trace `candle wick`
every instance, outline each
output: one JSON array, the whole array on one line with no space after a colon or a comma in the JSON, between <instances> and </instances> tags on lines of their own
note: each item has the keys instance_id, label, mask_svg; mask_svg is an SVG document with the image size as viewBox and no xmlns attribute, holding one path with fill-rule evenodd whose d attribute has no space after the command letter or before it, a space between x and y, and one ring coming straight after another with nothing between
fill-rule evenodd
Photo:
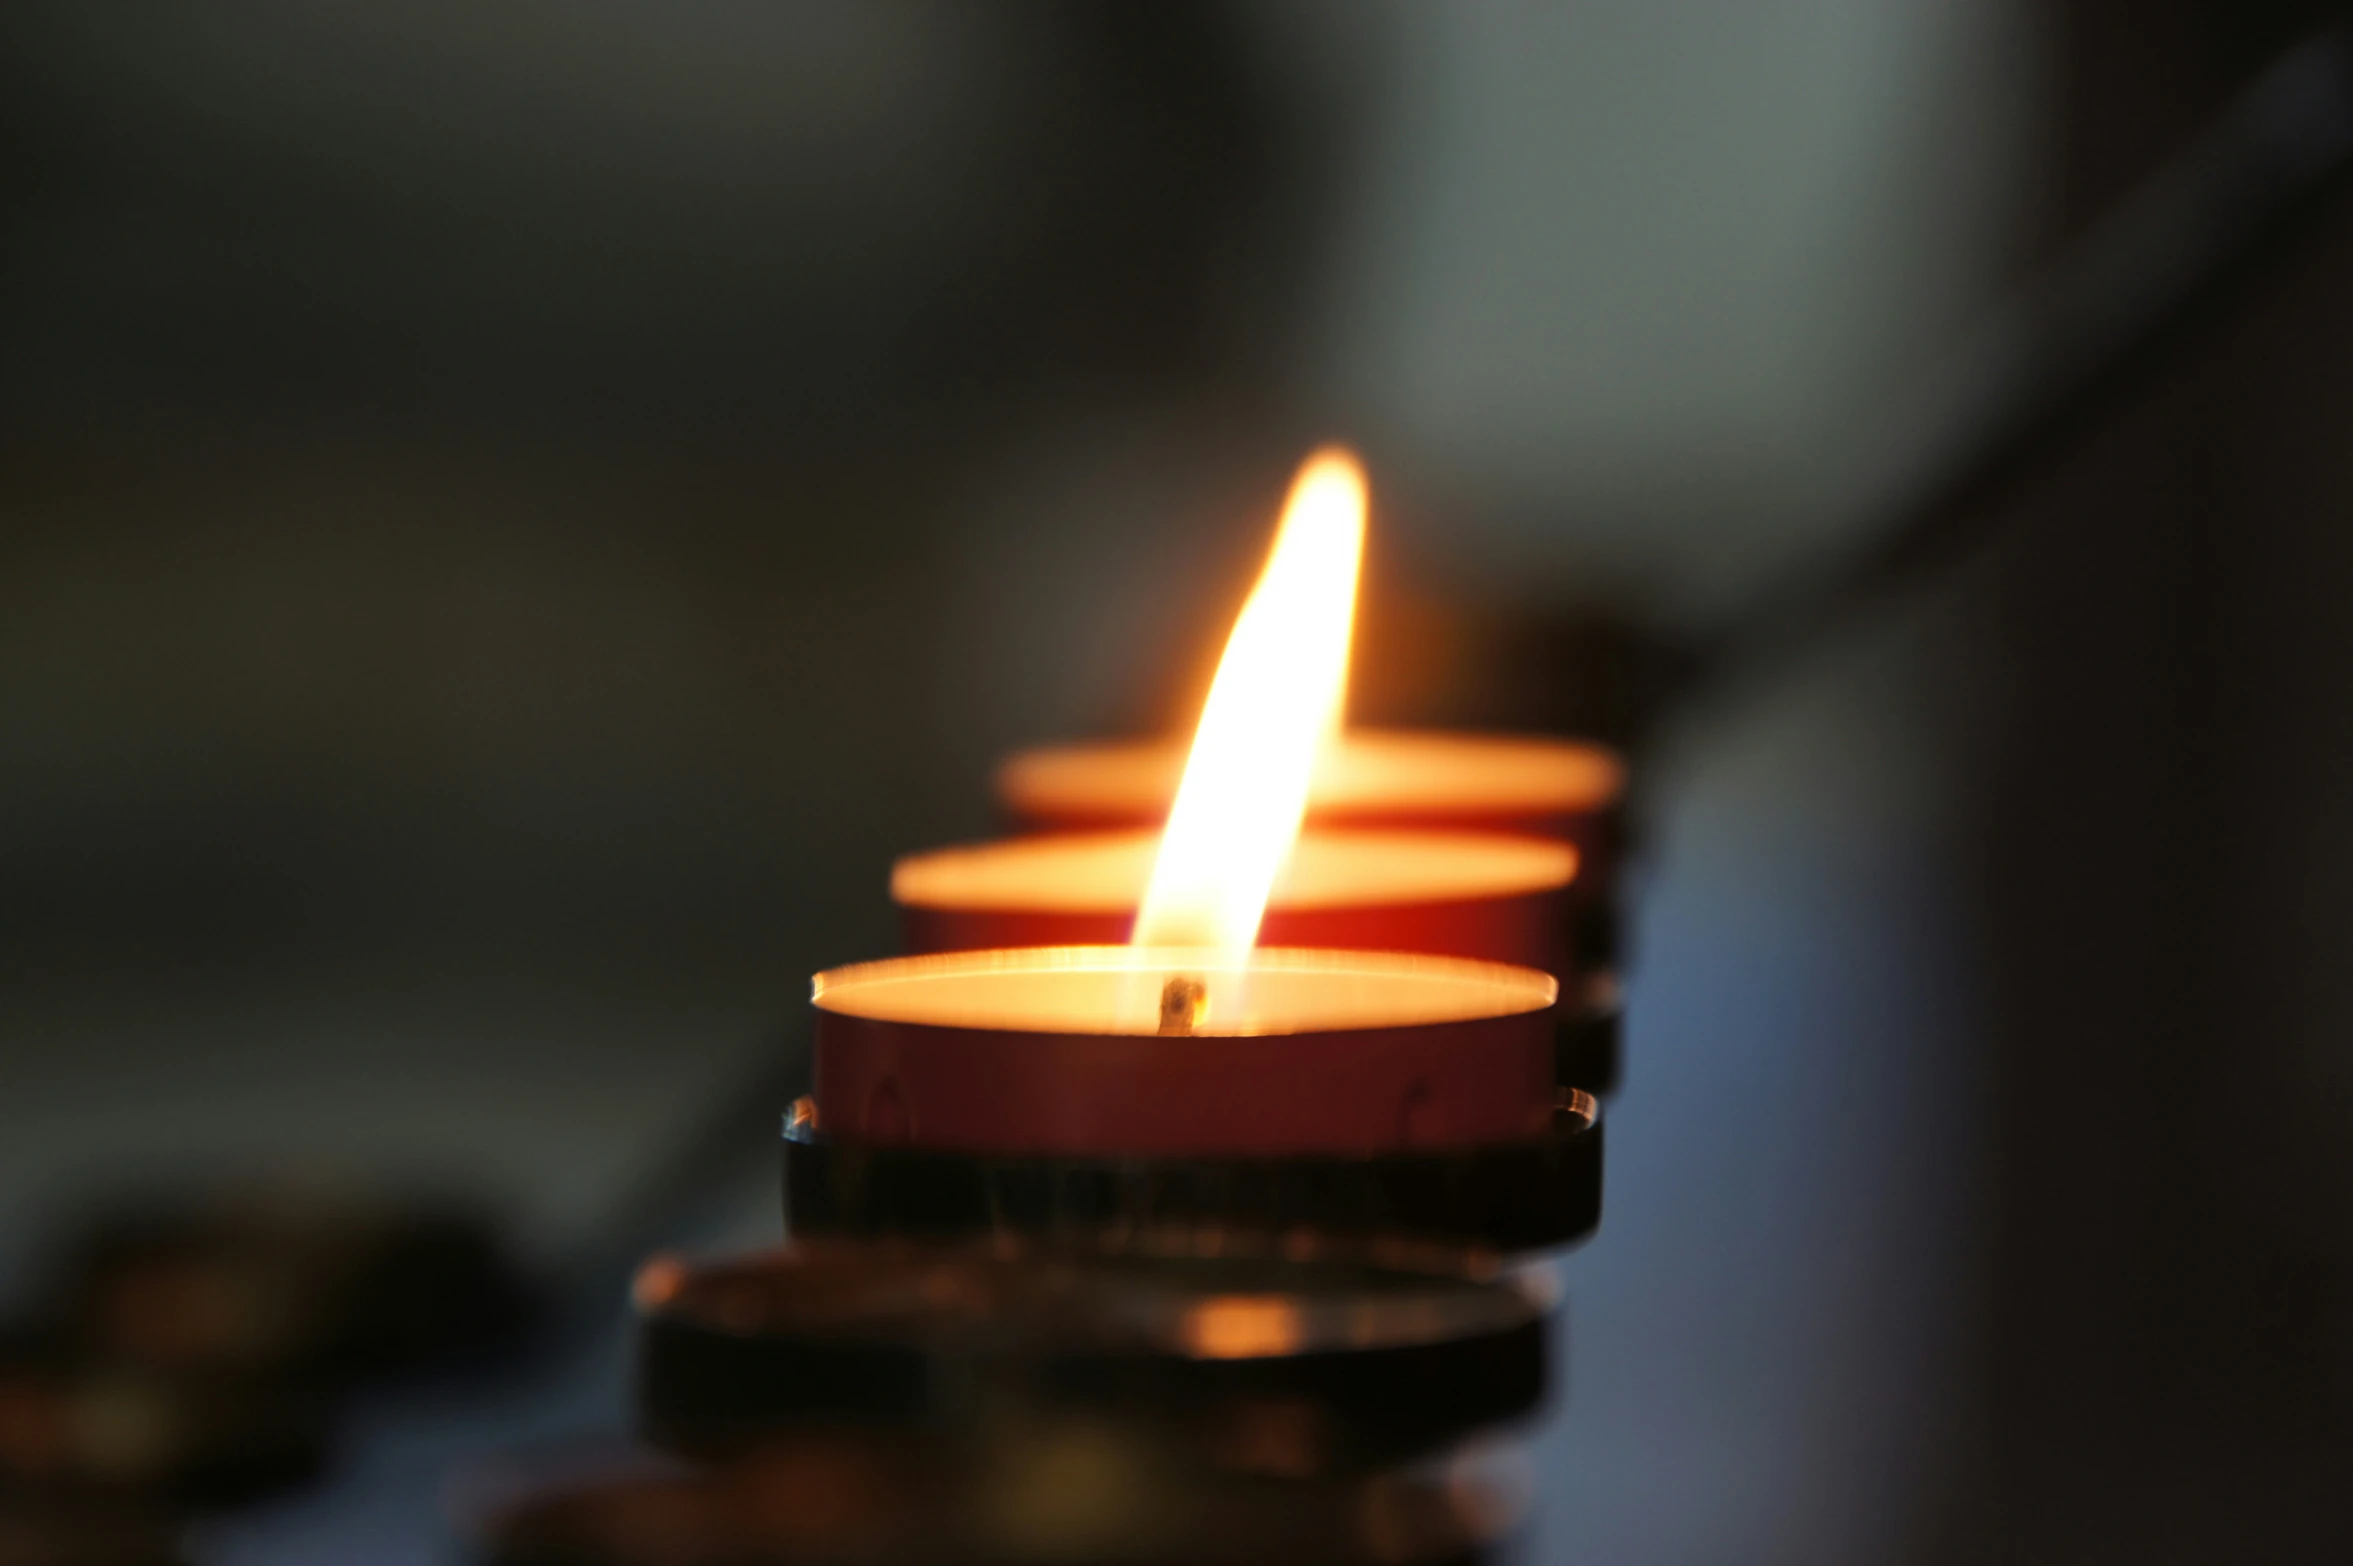
<instances>
[{"instance_id":1,"label":"candle wick","mask_svg":"<svg viewBox=\"0 0 2353 1566\"><path fill-rule=\"evenodd\" d=\"M1208 1009L1208 992L1205 980L1195 976L1178 975L1168 979L1161 990L1158 1032L1162 1035L1182 1036L1192 1034L1206 1018Z\"/></svg>"}]
</instances>

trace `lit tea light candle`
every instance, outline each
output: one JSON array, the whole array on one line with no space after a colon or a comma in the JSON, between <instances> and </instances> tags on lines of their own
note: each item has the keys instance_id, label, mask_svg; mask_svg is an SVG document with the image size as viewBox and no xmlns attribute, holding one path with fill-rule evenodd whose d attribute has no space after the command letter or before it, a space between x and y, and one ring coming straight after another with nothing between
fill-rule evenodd
<instances>
[{"instance_id":1,"label":"lit tea light candle","mask_svg":"<svg viewBox=\"0 0 2353 1566\"><path fill-rule=\"evenodd\" d=\"M1311 830L1301 835L1273 885L1258 935L1267 945L1414 952L1507 962L1561 973L1566 965L1569 894L1579 867L1574 849L1556 842L1484 833ZM911 855L895 865L890 890L901 911L906 949L917 954L995 947L1112 944L1128 938L1160 845L1157 832L1135 831L1027 837Z\"/></svg>"},{"instance_id":2,"label":"lit tea light candle","mask_svg":"<svg viewBox=\"0 0 2353 1566\"><path fill-rule=\"evenodd\" d=\"M1105 1153L1294 1153L1469 1145L1542 1134L1557 1101L1551 1017L1556 981L1535 969L1430 957L1271 948L1232 957L1199 948L1070 947L999 950L897 959L830 971L816 980L815 1100L819 1124L832 1135L974 1152ZM1158 1008L1140 1013L1134 999L1193 984L1210 998L1201 1015L1171 1028Z\"/></svg>"},{"instance_id":3,"label":"lit tea light candle","mask_svg":"<svg viewBox=\"0 0 2353 1566\"><path fill-rule=\"evenodd\" d=\"M1131 946L996 947L865 964L817 976L814 1091L787 1144L840 1156L787 1161L816 1197L787 1192L795 1225L875 1173L869 1155L887 1149L1029 1159L1360 1159L1400 1153L1475 1156L1502 1146L1548 1160L1562 1142L1577 1186L1548 1216L1544 1239L1591 1212L1599 1180L1591 1101L1562 1102L1554 1060L1555 977L1534 967L1390 952L1257 946L1262 918L1298 835L1318 757L1337 733L1365 514L1362 475L1343 453L1321 453L1301 469L1264 572L1231 633L1138 901ZM1494 1198L1498 1164L1476 1181L1421 1164L1402 1179L1424 1227L1450 1227L1445 1205L1472 1187ZM1230 1179L1191 1216L1211 1218L1236 1187ZM1282 1185L1262 1167L1230 1176ZM1396 1171L1358 1172L1378 1185ZM1354 1216L1377 1216L1368 1197Z\"/></svg>"},{"instance_id":4,"label":"lit tea light candle","mask_svg":"<svg viewBox=\"0 0 2353 1566\"><path fill-rule=\"evenodd\" d=\"M1536 969L1334 951L1254 949L1262 916L1298 833L1318 753L1337 727L1364 527L1364 483L1352 459L1330 451L1310 459L1294 484L1268 563L1232 630L1137 904L1133 946L1000 949L871 964L818 976L814 1095L820 1123L839 1135L973 1151L1270 1153L1478 1143L1541 1133L1556 1097L1549 1020L1558 984Z\"/></svg>"}]
</instances>

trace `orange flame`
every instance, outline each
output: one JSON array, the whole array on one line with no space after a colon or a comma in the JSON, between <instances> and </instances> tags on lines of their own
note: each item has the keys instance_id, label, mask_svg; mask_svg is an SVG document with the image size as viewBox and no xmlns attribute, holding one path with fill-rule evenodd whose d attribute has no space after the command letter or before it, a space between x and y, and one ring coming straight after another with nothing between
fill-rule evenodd
<instances>
[{"instance_id":1,"label":"orange flame","mask_svg":"<svg viewBox=\"0 0 2353 1566\"><path fill-rule=\"evenodd\" d=\"M1271 888L1299 832L1318 755L1340 728L1367 502L1362 468L1346 450L1326 448L1311 455L1294 481L1267 564L1239 617L1218 666L1131 939L1136 945L1209 947L1236 954L1253 946Z\"/></svg>"}]
</instances>

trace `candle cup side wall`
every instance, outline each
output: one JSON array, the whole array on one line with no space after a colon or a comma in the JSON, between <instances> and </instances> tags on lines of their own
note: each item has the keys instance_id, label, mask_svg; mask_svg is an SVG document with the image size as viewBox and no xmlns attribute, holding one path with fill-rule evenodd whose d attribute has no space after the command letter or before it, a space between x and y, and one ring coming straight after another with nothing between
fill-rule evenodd
<instances>
[{"instance_id":1,"label":"candle cup side wall","mask_svg":"<svg viewBox=\"0 0 2353 1566\"><path fill-rule=\"evenodd\" d=\"M813 1067L817 1111L827 1131L864 1141L976 1152L1127 1154L1354 1152L1421 1146L1465 1146L1538 1134L1550 1115L1556 1088L1554 1008L1459 1022L1262 1036L1153 1036L1015 1032L880 1021L820 1010Z\"/></svg>"}]
</instances>

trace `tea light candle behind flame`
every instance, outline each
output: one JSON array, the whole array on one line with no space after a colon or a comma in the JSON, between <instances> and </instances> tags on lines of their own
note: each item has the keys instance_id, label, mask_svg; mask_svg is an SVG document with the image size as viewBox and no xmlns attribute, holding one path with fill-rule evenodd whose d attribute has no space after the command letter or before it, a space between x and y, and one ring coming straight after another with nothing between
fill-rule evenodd
<instances>
[{"instance_id":1,"label":"tea light candle behind flame","mask_svg":"<svg viewBox=\"0 0 2353 1566\"><path fill-rule=\"evenodd\" d=\"M1625 788L1624 764L1615 752L1603 746L1557 737L1420 730L1350 729L1341 734L1320 760L1310 785L1308 812L1312 824L1497 830L1578 839L1581 824L1617 808ZM1186 751L1183 741L1078 742L1017 753L1000 768L996 781L999 797L1018 824L1036 830L1080 830L1152 824L1165 817L1183 770Z\"/></svg>"},{"instance_id":2,"label":"tea light candle behind flame","mask_svg":"<svg viewBox=\"0 0 2353 1566\"><path fill-rule=\"evenodd\" d=\"M1614 944L1605 933L1616 871L1626 772L1621 757L1607 747L1559 737L1420 730L1348 729L1326 746L1311 778L1305 820L1311 828L1475 831L1548 838L1571 845L1579 857L1568 895L1573 944L1586 964L1608 960ZM1152 826L1166 816L1186 761L1183 743L1155 740L1067 744L1024 751L1003 763L996 776L997 793L1017 831L1077 833Z\"/></svg>"},{"instance_id":3,"label":"tea light candle behind flame","mask_svg":"<svg viewBox=\"0 0 2353 1566\"><path fill-rule=\"evenodd\" d=\"M1605 900L1615 871L1618 819L1626 784L1624 762L1608 747L1557 737L1420 730L1347 729L1325 749L1311 781L1306 819L1311 827L1479 830L1554 838L1573 845L1581 858L1574 898L1589 903ZM1003 763L995 781L1000 799L1017 830L1083 832L1154 825L1166 816L1184 766L1185 746L1179 741L1073 743L1025 751Z\"/></svg>"},{"instance_id":4,"label":"tea light candle behind flame","mask_svg":"<svg viewBox=\"0 0 2353 1566\"><path fill-rule=\"evenodd\" d=\"M1301 836L1275 885L1259 934L1267 945L1422 952L1512 963L1561 974L1566 966L1566 899L1579 867L1576 851L1562 843L1494 834L1452 832L1311 831ZM919 953L999 947L1117 943L1127 938L1160 842L1149 830L1020 838L909 856L896 864L891 883L909 951Z\"/></svg>"},{"instance_id":5,"label":"tea light candle behind flame","mask_svg":"<svg viewBox=\"0 0 2353 1566\"><path fill-rule=\"evenodd\" d=\"M869 963L818 975L814 1101L828 1134L962 1151L1082 1153L1296 1153L1471 1145L1540 1134L1556 1102L1551 1015L1558 988L1551 976L1526 968L1428 956L1265 948L1239 957L1196 948L1061 947L979 951ZM1166 1036L1132 999L1188 977L1205 980L1219 1000L1192 1031Z\"/></svg>"}]
</instances>

